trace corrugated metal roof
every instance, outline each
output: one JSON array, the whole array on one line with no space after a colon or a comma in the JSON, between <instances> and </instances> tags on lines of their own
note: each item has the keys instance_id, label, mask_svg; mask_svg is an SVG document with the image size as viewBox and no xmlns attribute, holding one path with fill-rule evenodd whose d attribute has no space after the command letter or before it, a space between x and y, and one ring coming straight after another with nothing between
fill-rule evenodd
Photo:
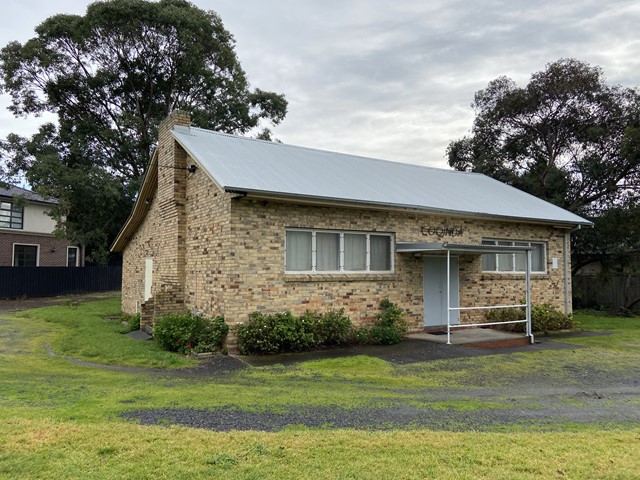
<instances>
[{"instance_id":1,"label":"corrugated metal roof","mask_svg":"<svg viewBox=\"0 0 640 480\"><path fill-rule=\"evenodd\" d=\"M51 204L59 204L58 200L54 198L46 198L36 193L26 189L20 187L14 186L9 186L8 188L4 188L0 187L0 196L13 198L14 197L23 197L27 200L44 203Z\"/></svg>"},{"instance_id":2,"label":"corrugated metal roof","mask_svg":"<svg viewBox=\"0 0 640 480\"><path fill-rule=\"evenodd\" d=\"M454 171L375 159L235 136L197 128L176 126L172 131L173 136L222 188L263 194L418 209L437 212L576 225L591 225L588 221L559 207L481 174Z\"/></svg>"}]
</instances>

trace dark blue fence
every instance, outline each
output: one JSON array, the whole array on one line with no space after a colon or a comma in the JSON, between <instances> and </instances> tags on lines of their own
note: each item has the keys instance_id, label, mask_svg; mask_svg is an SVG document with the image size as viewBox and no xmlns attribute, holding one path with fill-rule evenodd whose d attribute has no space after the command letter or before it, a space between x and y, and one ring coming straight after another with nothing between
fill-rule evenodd
<instances>
[{"instance_id":1,"label":"dark blue fence","mask_svg":"<svg viewBox=\"0 0 640 480\"><path fill-rule=\"evenodd\" d=\"M81 293L116 291L121 289L122 267L107 266L105 267L0 267L0 298L37 297L42 297Z\"/></svg>"}]
</instances>

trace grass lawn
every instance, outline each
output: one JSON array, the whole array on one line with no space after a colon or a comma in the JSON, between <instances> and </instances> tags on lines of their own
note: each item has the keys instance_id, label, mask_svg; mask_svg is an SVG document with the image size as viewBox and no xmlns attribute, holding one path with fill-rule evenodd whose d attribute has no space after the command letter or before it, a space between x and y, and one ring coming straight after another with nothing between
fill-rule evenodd
<instances>
[{"instance_id":1,"label":"grass lawn","mask_svg":"<svg viewBox=\"0 0 640 480\"><path fill-rule=\"evenodd\" d=\"M118 332L123 328L116 319L104 319L119 313L119 298L36 309L0 318L0 479L197 478L251 479L268 478L326 479L347 478L466 478L511 479L568 478L633 479L640 473L640 428L634 423L572 425L559 424L545 430L506 425L498 431L434 431L423 429L364 431L294 426L272 433L252 431L217 432L173 426L142 426L120 418L122 412L151 408L184 408L207 409L230 406L245 410L277 412L300 406L332 406L344 409L390 405L419 405L423 409L474 411L512 407L495 402L497 397L480 398L466 391L485 388L511 389L526 382L528 372L544 372L555 385L572 385L576 363L586 370L605 368L614 376L640 366L640 320L576 315L585 330L612 330L614 334L565 340L585 348L445 360L402 366L364 356L308 362L291 366L260 367L217 377L196 378L100 369L92 365L70 362L68 358L99 364L172 370L193 365L189 359L157 350L152 342L136 342ZM441 392L458 392L455 402L440 396Z\"/></svg>"}]
</instances>

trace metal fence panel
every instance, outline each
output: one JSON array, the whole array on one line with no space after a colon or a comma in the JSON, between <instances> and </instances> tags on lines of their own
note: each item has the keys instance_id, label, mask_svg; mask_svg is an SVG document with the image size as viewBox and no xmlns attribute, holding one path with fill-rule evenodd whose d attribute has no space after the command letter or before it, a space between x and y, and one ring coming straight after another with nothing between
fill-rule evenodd
<instances>
[{"instance_id":1,"label":"metal fence panel","mask_svg":"<svg viewBox=\"0 0 640 480\"><path fill-rule=\"evenodd\" d=\"M42 297L81 293L116 291L121 289L122 267L107 266L105 267L0 267L0 298L37 297Z\"/></svg>"}]
</instances>

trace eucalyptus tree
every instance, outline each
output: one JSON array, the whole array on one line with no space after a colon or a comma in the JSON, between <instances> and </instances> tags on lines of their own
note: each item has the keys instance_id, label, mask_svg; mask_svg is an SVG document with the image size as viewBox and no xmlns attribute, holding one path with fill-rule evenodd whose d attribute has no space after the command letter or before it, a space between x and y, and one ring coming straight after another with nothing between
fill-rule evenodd
<instances>
[{"instance_id":1,"label":"eucalyptus tree","mask_svg":"<svg viewBox=\"0 0 640 480\"><path fill-rule=\"evenodd\" d=\"M60 204L55 213L62 234L75 241L85 243L94 253L96 259L103 258L109 243L126 217L155 144L158 125L171 111L178 109L190 111L194 125L227 133L246 134L259 131L260 138L270 138L270 130L263 125L278 125L284 118L288 109L284 95L251 87L235 53L235 41L215 12L202 10L184 0L112 0L91 3L83 16L59 14L51 17L35 28L36 35L25 43L11 42L0 51L1 92L11 95L10 110L17 116L37 116L47 112L55 114L57 122L42 125L32 138L24 138L11 134L2 145L7 176L23 172L36 191L60 198Z\"/></svg>"}]
</instances>

